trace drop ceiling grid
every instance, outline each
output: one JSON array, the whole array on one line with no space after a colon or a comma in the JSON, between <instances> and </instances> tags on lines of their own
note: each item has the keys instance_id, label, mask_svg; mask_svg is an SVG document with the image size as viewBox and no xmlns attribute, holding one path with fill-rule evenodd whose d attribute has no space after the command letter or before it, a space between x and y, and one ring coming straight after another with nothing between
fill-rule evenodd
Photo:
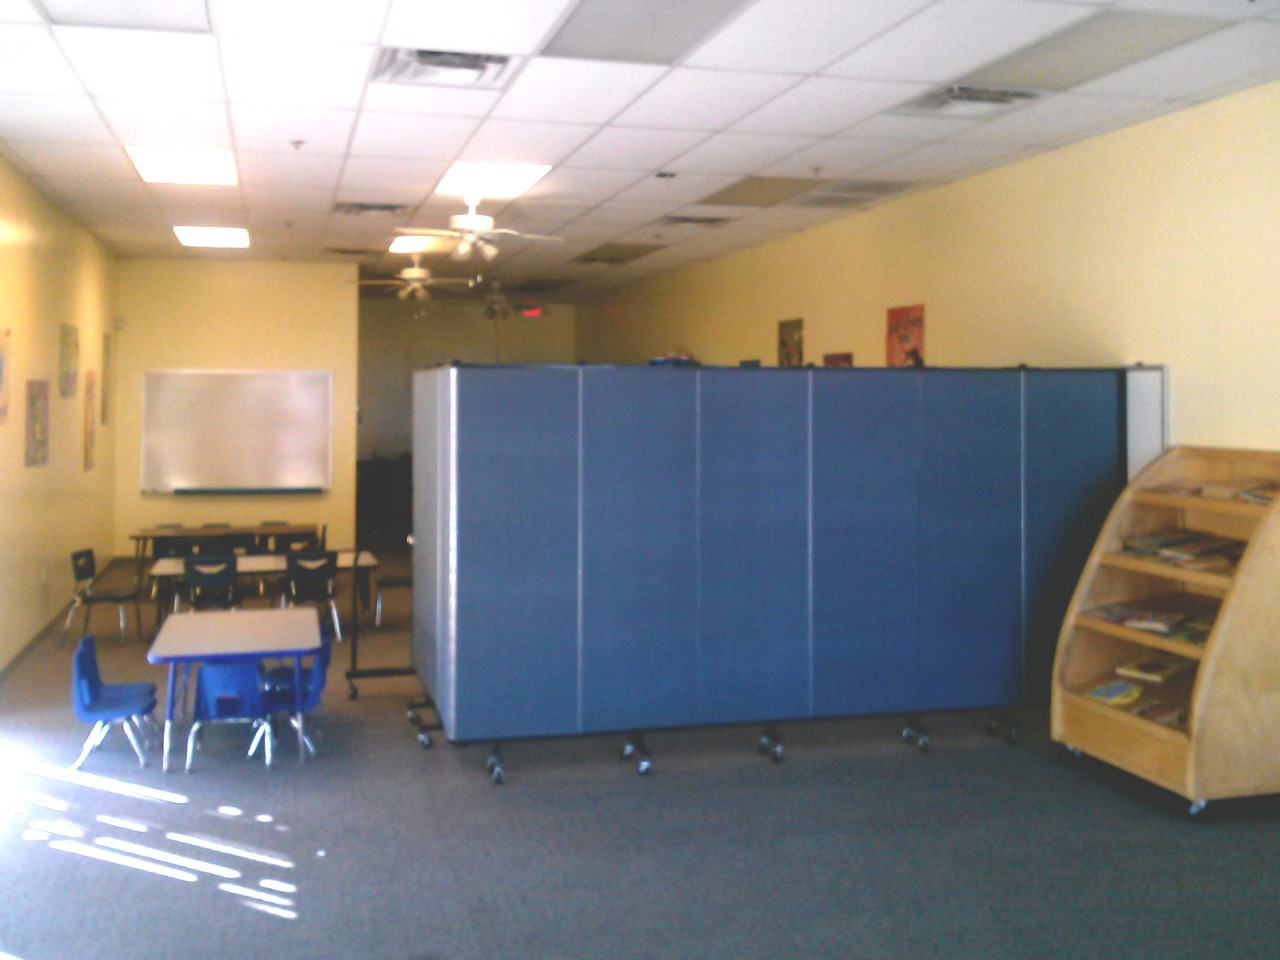
<instances>
[{"instance_id":1,"label":"drop ceiling grid","mask_svg":"<svg viewBox=\"0 0 1280 960\"><path fill-rule=\"evenodd\" d=\"M656 222L747 176L905 179L909 189L962 176L1280 75L1280 0L753 0L672 63L635 63L538 55L573 13L579 0L477 0L452 6L405 0L273 0L207 0L212 34L49 25L33 0L0 0L0 149L124 252L160 249L183 256L160 212L227 217L239 211L271 250L311 254L356 238L371 249L385 248L400 223L443 225L461 204L431 194L449 162L461 158L549 162L553 172L521 202L486 204L486 213L577 235L591 243L662 234L680 241L625 268L591 267L596 285L696 255L758 241L848 212L780 206L715 227L664 227ZM895 115L889 111L924 92L1024 50L1100 12L1207 18L1208 33L1139 62L987 120ZM511 55L521 59L505 91L401 86L369 80L379 43ZM232 146L242 182L231 190L142 186L122 150L125 143ZM336 199L402 203L410 209L403 217L331 214ZM555 255L507 244L493 269L563 264ZM144 204L134 225L121 212L132 199Z\"/></svg>"}]
</instances>

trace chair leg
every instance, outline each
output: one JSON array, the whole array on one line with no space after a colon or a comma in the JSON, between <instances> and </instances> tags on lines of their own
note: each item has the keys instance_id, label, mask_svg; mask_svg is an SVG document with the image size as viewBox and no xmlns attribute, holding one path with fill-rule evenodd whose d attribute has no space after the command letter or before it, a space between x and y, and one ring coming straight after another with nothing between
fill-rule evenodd
<instances>
[{"instance_id":1,"label":"chair leg","mask_svg":"<svg viewBox=\"0 0 1280 960\"><path fill-rule=\"evenodd\" d=\"M127 624L126 604L118 604L118 615L120 630L120 641L122 646L126 644Z\"/></svg>"},{"instance_id":2,"label":"chair leg","mask_svg":"<svg viewBox=\"0 0 1280 960\"><path fill-rule=\"evenodd\" d=\"M192 767L198 734L202 725L202 721L194 721L188 737L185 767L186 772L190 772Z\"/></svg>"},{"instance_id":3,"label":"chair leg","mask_svg":"<svg viewBox=\"0 0 1280 960\"><path fill-rule=\"evenodd\" d=\"M90 753L102 742L109 728L109 724L105 720L96 722L83 744L80 754L70 768L78 771Z\"/></svg>"},{"instance_id":4,"label":"chair leg","mask_svg":"<svg viewBox=\"0 0 1280 960\"><path fill-rule=\"evenodd\" d=\"M254 756L268 729L265 723L256 723L254 736L246 755L248 757Z\"/></svg>"},{"instance_id":5,"label":"chair leg","mask_svg":"<svg viewBox=\"0 0 1280 960\"><path fill-rule=\"evenodd\" d=\"M141 617L141 607L139 602L135 599L134 604L135 620L135 624L139 641L143 640Z\"/></svg>"},{"instance_id":6,"label":"chair leg","mask_svg":"<svg viewBox=\"0 0 1280 960\"><path fill-rule=\"evenodd\" d=\"M382 624L382 619L383 603L384 597L383 592L380 588L376 594L375 600L374 621L375 628L380 628Z\"/></svg>"},{"instance_id":7,"label":"chair leg","mask_svg":"<svg viewBox=\"0 0 1280 960\"><path fill-rule=\"evenodd\" d=\"M328 603L334 628L334 633L336 641L340 643L343 641L341 630L339 613L336 602L331 598Z\"/></svg>"},{"instance_id":8,"label":"chair leg","mask_svg":"<svg viewBox=\"0 0 1280 960\"><path fill-rule=\"evenodd\" d=\"M316 747L305 729L305 715L300 715L291 718L291 722L296 729L301 733L301 740L309 754L313 757L317 755Z\"/></svg>"},{"instance_id":9,"label":"chair leg","mask_svg":"<svg viewBox=\"0 0 1280 960\"><path fill-rule=\"evenodd\" d=\"M90 617L92 607L92 603L83 604L84 614L81 632L81 636L87 636Z\"/></svg>"},{"instance_id":10,"label":"chair leg","mask_svg":"<svg viewBox=\"0 0 1280 960\"><path fill-rule=\"evenodd\" d=\"M77 598L72 600L67 617L64 623L63 632L64 640L68 633L75 616L81 605L79 599Z\"/></svg>"},{"instance_id":11,"label":"chair leg","mask_svg":"<svg viewBox=\"0 0 1280 960\"><path fill-rule=\"evenodd\" d=\"M140 765L145 768L147 765L146 757L143 751L137 735L130 720L126 718L122 723L123 729L139 760Z\"/></svg>"}]
</instances>

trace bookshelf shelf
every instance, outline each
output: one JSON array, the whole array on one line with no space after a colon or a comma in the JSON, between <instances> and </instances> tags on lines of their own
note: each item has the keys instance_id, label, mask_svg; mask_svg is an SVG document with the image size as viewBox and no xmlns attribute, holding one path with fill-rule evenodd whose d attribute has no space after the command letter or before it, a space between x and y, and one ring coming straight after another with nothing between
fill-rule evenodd
<instances>
[{"instance_id":1,"label":"bookshelf shelf","mask_svg":"<svg viewBox=\"0 0 1280 960\"><path fill-rule=\"evenodd\" d=\"M1053 673L1051 716L1053 739L1157 784L1192 801L1192 814L1214 799L1280 792L1280 753L1273 746L1280 723L1280 646L1275 640L1280 611L1280 497L1268 502L1280 480L1280 452L1181 447L1169 450L1138 475L1116 501L1087 562L1062 626ZM1194 570L1175 565L1172 554L1203 549L1212 554L1214 544L1233 559L1228 569ZM1164 662L1178 668L1162 682L1133 672ZM1126 684L1139 684L1140 691L1126 702L1105 702L1126 692Z\"/></svg>"}]
</instances>

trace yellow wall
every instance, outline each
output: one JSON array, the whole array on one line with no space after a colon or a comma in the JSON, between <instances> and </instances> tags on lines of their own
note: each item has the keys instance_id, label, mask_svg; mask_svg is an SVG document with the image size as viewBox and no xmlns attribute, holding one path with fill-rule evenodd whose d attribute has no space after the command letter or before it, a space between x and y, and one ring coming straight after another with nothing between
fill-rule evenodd
<instances>
[{"instance_id":1,"label":"yellow wall","mask_svg":"<svg viewBox=\"0 0 1280 960\"><path fill-rule=\"evenodd\" d=\"M485 317L483 304L461 301L407 302L390 298L361 300L359 344L360 386L359 455L390 457L411 450L411 377L413 371L452 362L521 364L575 362L574 307L546 305L540 318L518 316Z\"/></svg>"},{"instance_id":2,"label":"yellow wall","mask_svg":"<svg viewBox=\"0 0 1280 960\"><path fill-rule=\"evenodd\" d=\"M664 352L685 348L704 363L730 365L751 357L774 364L777 320L804 317L806 360L820 363L823 352L855 352L857 366L883 365L886 308L922 302L926 308L926 361L938 366L1166 363L1170 367L1172 439L1180 443L1280 448L1280 356L1280 84L1270 84L892 203L709 263L626 288L578 308L579 351L588 362L639 362Z\"/></svg>"},{"instance_id":3,"label":"yellow wall","mask_svg":"<svg viewBox=\"0 0 1280 960\"><path fill-rule=\"evenodd\" d=\"M354 264L223 261L124 260L119 267L117 386L118 431L113 544L117 554L131 554L130 532L165 521L196 524L208 522L254 523L271 519L328 524L328 544L340 548L354 544L357 354L357 276ZM142 386L146 370L180 368L326 370L333 374L333 488L321 494L279 495L177 496L140 493Z\"/></svg>"},{"instance_id":4,"label":"yellow wall","mask_svg":"<svg viewBox=\"0 0 1280 960\"><path fill-rule=\"evenodd\" d=\"M72 586L69 556L73 550L93 547L100 557L109 556L113 441L113 428L100 423L103 335L110 327L114 262L91 236L60 213L6 162L0 159L0 329L11 332L3 376L8 385L7 413L0 417L0 669L6 665L70 598ZM49 382L49 437L47 465L25 467L24 450L28 380ZM64 323L78 327L79 367L74 397L64 398L59 393L60 328ZM93 468L85 469L85 371L96 373Z\"/></svg>"}]
</instances>

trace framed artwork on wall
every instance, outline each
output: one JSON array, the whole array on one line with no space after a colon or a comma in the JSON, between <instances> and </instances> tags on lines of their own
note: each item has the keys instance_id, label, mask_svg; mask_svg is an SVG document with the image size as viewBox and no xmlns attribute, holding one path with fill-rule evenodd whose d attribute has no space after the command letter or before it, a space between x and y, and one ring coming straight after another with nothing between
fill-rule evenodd
<instances>
[{"instance_id":1,"label":"framed artwork on wall","mask_svg":"<svg viewBox=\"0 0 1280 960\"><path fill-rule=\"evenodd\" d=\"M890 308L887 315L886 366L891 368L904 367L924 367L924 304L917 304L909 306Z\"/></svg>"},{"instance_id":2,"label":"framed artwork on wall","mask_svg":"<svg viewBox=\"0 0 1280 960\"><path fill-rule=\"evenodd\" d=\"M93 469L95 462L95 439L96 411L95 407L96 391L96 381L95 370L86 370L84 376L84 397L83 462L85 472Z\"/></svg>"},{"instance_id":3,"label":"framed artwork on wall","mask_svg":"<svg viewBox=\"0 0 1280 960\"><path fill-rule=\"evenodd\" d=\"M9 403L9 383L11 379L9 351L10 331L6 329L0 331L0 425L6 422Z\"/></svg>"},{"instance_id":4,"label":"framed artwork on wall","mask_svg":"<svg viewBox=\"0 0 1280 960\"><path fill-rule=\"evenodd\" d=\"M48 463L49 423L49 381L27 381L26 433L25 438L25 465L31 467L44 465Z\"/></svg>"},{"instance_id":5,"label":"framed artwork on wall","mask_svg":"<svg viewBox=\"0 0 1280 960\"><path fill-rule=\"evenodd\" d=\"M76 394L79 364L79 343L78 328L70 324L62 324L60 328L60 346L59 395L64 398L71 398Z\"/></svg>"}]
</instances>

